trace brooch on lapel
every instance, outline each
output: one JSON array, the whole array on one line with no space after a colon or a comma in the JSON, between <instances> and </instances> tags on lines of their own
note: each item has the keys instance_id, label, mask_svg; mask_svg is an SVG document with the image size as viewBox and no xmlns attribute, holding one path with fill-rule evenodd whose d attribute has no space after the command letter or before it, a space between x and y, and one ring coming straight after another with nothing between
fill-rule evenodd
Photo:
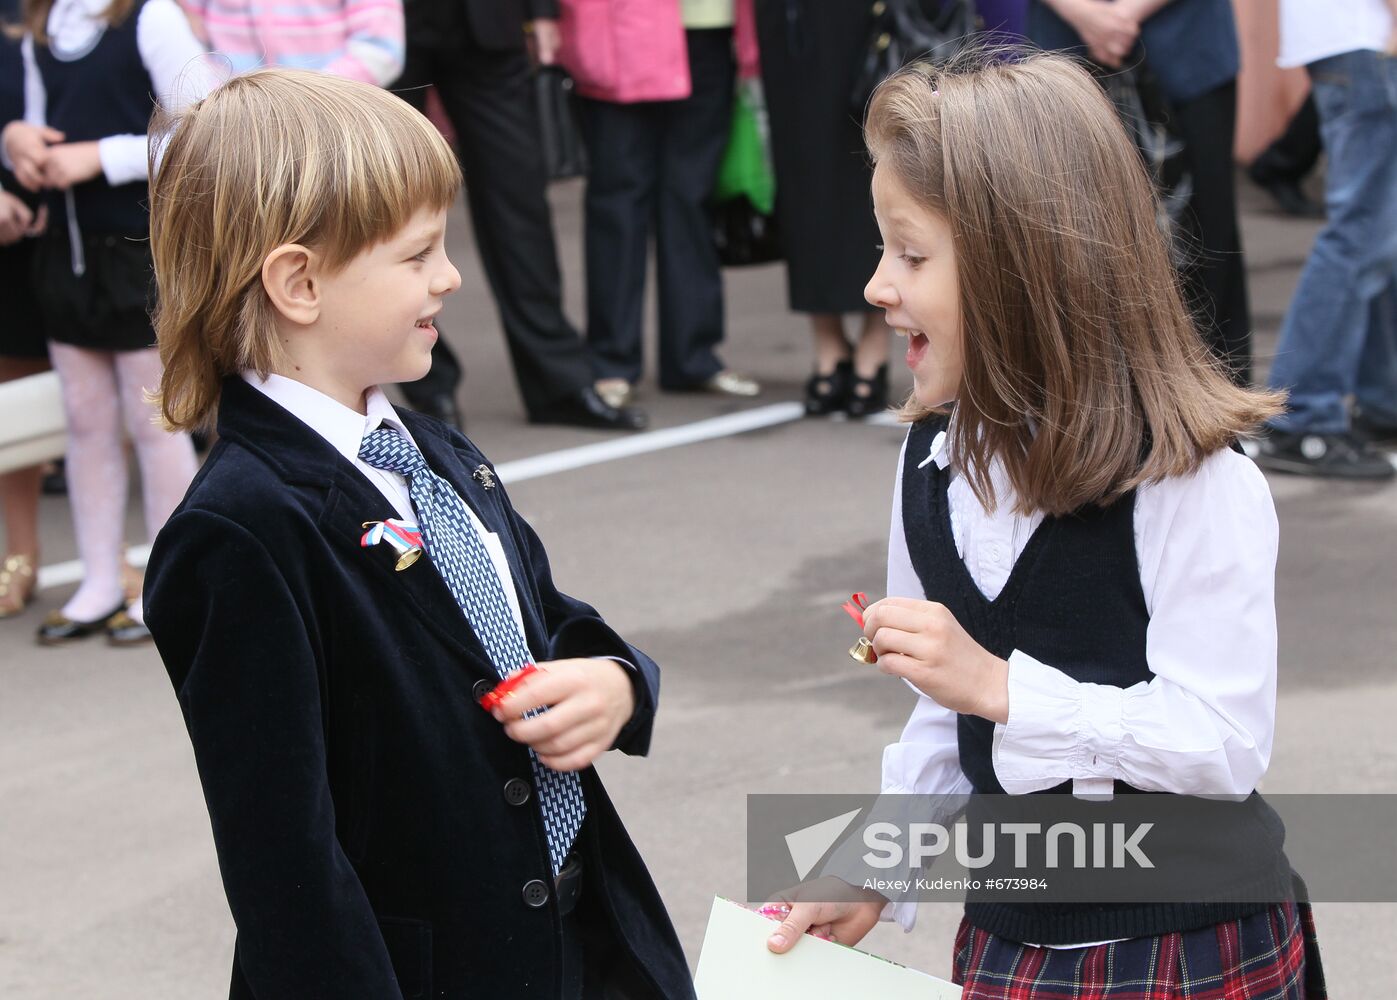
<instances>
[{"instance_id":1,"label":"brooch on lapel","mask_svg":"<svg viewBox=\"0 0 1397 1000\"><path fill-rule=\"evenodd\" d=\"M376 521L364 522L361 526L366 529L361 539L361 546L365 548L385 542L398 554L395 569L400 572L414 564L423 553L423 542L421 530L416 523L395 519L389 519L385 521Z\"/></svg>"},{"instance_id":2,"label":"brooch on lapel","mask_svg":"<svg viewBox=\"0 0 1397 1000\"><path fill-rule=\"evenodd\" d=\"M472 478L481 483L484 489L489 490L494 488L497 482L495 474L487 465L482 464L472 473Z\"/></svg>"}]
</instances>

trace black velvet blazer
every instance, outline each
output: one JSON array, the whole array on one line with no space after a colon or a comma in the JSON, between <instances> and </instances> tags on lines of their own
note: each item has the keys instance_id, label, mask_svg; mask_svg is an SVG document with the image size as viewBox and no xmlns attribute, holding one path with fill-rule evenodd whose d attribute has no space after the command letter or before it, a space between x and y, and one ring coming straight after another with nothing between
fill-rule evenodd
<instances>
[{"instance_id":1,"label":"black velvet blazer","mask_svg":"<svg viewBox=\"0 0 1397 1000\"><path fill-rule=\"evenodd\" d=\"M223 881L238 933L231 996L263 1000L558 997L561 924L551 892L543 907L526 903L525 886L538 879L551 888L547 846L535 795L518 804L519 782L531 782L528 756L475 701L498 677L446 586L426 557L399 573L388 545L361 548L362 523L397 514L378 489L313 430L237 377L224 383L216 445L184 500L155 541L146 578L146 617L184 712L208 806ZM530 647L541 659L612 655L635 664L636 712L616 743L627 754L647 752L660 681L656 664L613 632L591 607L557 591L539 538L513 510L503 486L486 489L471 474L487 460L464 436L434 420L407 411L400 414L434 471L447 478L504 546L515 581ZM611 917L618 940L660 998L693 996L687 965L663 904L594 770L581 774L589 812L576 850L586 864L585 888Z\"/></svg>"}]
</instances>

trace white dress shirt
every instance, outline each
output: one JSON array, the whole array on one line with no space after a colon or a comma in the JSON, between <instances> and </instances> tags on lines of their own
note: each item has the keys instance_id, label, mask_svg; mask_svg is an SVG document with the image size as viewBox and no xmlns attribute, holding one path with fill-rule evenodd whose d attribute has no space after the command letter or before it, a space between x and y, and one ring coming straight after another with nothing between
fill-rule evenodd
<instances>
[{"instance_id":1,"label":"white dress shirt","mask_svg":"<svg viewBox=\"0 0 1397 1000\"><path fill-rule=\"evenodd\" d=\"M1268 484L1251 459L1225 449L1207 458L1195 474L1144 485L1135 492L1134 541L1149 620L1145 652L1152 679L1126 688L1079 682L1021 649L1010 654L1008 723L995 725L992 758L996 776L1009 794L1029 794L1072 779L1074 794L1110 795L1116 778L1140 789L1185 794L1246 794L1256 788L1270 761L1275 717L1277 644L1274 591L1278 528ZM991 467L999 505L993 513L980 507L963 476L954 476L947 490L956 549L980 590L989 600L997 596L1043 515L1014 514L1014 496L1001 465ZM959 764L956 714L920 693L900 740L885 749L882 770L883 791L925 794L967 793L972 789ZM926 599L912 564L903 530L901 478L906 461L952 468L945 435L937 436L928 455L900 457L889 541L887 595ZM892 914L909 930L915 919L914 906L900 903Z\"/></svg>"},{"instance_id":2,"label":"white dress shirt","mask_svg":"<svg viewBox=\"0 0 1397 1000\"><path fill-rule=\"evenodd\" d=\"M1358 50L1384 51L1393 30L1393 14L1385 0L1280 0L1280 50L1278 64L1283 67L1299 67L1330 56Z\"/></svg>"},{"instance_id":3,"label":"white dress shirt","mask_svg":"<svg viewBox=\"0 0 1397 1000\"><path fill-rule=\"evenodd\" d=\"M366 394L366 414L362 415L315 389L289 378L272 373L264 382L255 372L243 372L243 379L304 423L323 438L381 492L402 519L417 524L418 520L411 503L407 480L401 475L371 466L359 457L359 449L365 436L383 424L400 431L416 448L416 443L382 390L374 386ZM522 614L511 570L501 542L496 534L487 530L470 506L465 504L471 524L483 542L502 585L513 616L523 632Z\"/></svg>"},{"instance_id":4,"label":"white dress shirt","mask_svg":"<svg viewBox=\"0 0 1397 1000\"><path fill-rule=\"evenodd\" d=\"M137 44L141 60L155 87L155 96L165 110L179 110L207 95L221 80L176 0L147 0L139 13L136 25ZM50 52L60 61L76 61L92 51L108 27L106 12L111 0L55 0L47 22ZM105 179L113 186L147 179L148 169L147 136L121 133L98 140L99 154ZM25 73L25 122L46 125L47 93L35 58L33 36L25 35L21 47Z\"/></svg>"}]
</instances>

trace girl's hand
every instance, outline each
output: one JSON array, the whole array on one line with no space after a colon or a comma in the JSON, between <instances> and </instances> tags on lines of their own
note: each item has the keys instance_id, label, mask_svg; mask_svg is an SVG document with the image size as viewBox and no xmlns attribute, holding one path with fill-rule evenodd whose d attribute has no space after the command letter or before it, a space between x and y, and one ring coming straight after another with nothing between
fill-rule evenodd
<instances>
[{"instance_id":1,"label":"girl's hand","mask_svg":"<svg viewBox=\"0 0 1397 1000\"><path fill-rule=\"evenodd\" d=\"M507 736L532 748L544 765L558 771L581 771L614 745L618 735L635 711L634 689L626 667L610 659L569 659L536 664L540 672L522 683L508 700L491 714L504 725ZM550 710L532 718L523 718L526 712L545 706Z\"/></svg>"},{"instance_id":2,"label":"girl's hand","mask_svg":"<svg viewBox=\"0 0 1397 1000\"><path fill-rule=\"evenodd\" d=\"M1140 32L1140 22L1125 5L1103 0L1059 0L1057 11L1077 32L1085 44L1092 59L1110 68L1119 68L1134 46Z\"/></svg>"},{"instance_id":3,"label":"girl's hand","mask_svg":"<svg viewBox=\"0 0 1397 1000\"><path fill-rule=\"evenodd\" d=\"M823 896L828 899L842 897L839 901L805 902L797 901L791 904L790 913L775 929L767 939L767 947L773 953L782 954L790 950L808 930L843 945L854 946L875 926L888 899L875 891L854 886L832 878L823 878L791 890L792 896L809 895Z\"/></svg>"},{"instance_id":4,"label":"girl's hand","mask_svg":"<svg viewBox=\"0 0 1397 1000\"><path fill-rule=\"evenodd\" d=\"M46 126L36 126L17 119L5 125L0 137L7 157L13 165L16 178L20 184L28 190L36 192L42 190L45 185L44 172L51 150L52 145L63 141L64 133Z\"/></svg>"},{"instance_id":5,"label":"girl's hand","mask_svg":"<svg viewBox=\"0 0 1397 1000\"><path fill-rule=\"evenodd\" d=\"M0 191L0 246L7 246L17 242L22 238L36 236L43 232L47 220L46 209L42 206L37 213L32 212L25 202L8 192Z\"/></svg>"},{"instance_id":6,"label":"girl's hand","mask_svg":"<svg viewBox=\"0 0 1397 1000\"><path fill-rule=\"evenodd\" d=\"M1008 662L990 653L971 638L942 604L926 601L892 597L876 602L864 612L865 634L872 642L878 656L877 667L884 673L905 678L937 703L960 714L976 715L1001 724L1008 721Z\"/></svg>"},{"instance_id":7,"label":"girl's hand","mask_svg":"<svg viewBox=\"0 0 1397 1000\"><path fill-rule=\"evenodd\" d=\"M63 190L98 177L102 172L98 141L90 141L57 145L50 148L43 172L44 183L46 187Z\"/></svg>"}]
</instances>

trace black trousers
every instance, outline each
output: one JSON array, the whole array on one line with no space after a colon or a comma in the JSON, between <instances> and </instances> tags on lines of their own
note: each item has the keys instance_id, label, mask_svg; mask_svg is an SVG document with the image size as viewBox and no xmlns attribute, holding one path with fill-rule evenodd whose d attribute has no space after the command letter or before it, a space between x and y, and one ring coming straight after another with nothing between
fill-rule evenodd
<instances>
[{"instance_id":1,"label":"black trousers","mask_svg":"<svg viewBox=\"0 0 1397 1000\"><path fill-rule=\"evenodd\" d=\"M692 93L686 100L627 104L582 100L581 121L590 161L585 203L585 241L587 268L588 340L597 376L638 381L643 372L642 339L646 269L652 230L656 243L659 320L659 380L662 388L683 389L700 384L723 369L715 351L724 334L722 272L713 242L708 202L730 129L735 74L730 28L687 31Z\"/></svg>"},{"instance_id":2,"label":"black trousers","mask_svg":"<svg viewBox=\"0 0 1397 1000\"><path fill-rule=\"evenodd\" d=\"M1251 382L1251 324L1245 269L1238 222L1232 153L1236 119L1236 80L1195 99L1175 106L1170 118L1187 148L1186 155L1194 186L1193 195L1184 214L1185 262L1182 275L1186 297L1197 318L1205 339L1239 385Z\"/></svg>"},{"instance_id":3,"label":"black trousers","mask_svg":"<svg viewBox=\"0 0 1397 1000\"><path fill-rule=\"evenodd\" d=\"M408 43L404 73L392 88L421 111L425 104L425 86L435 85L457 135L477 249L504 329L519 390L529 413L543 409L591 384L592 374L582 339L563 314L560 271L546 192L547 179L533 97L531 68L525 50L491 51L469 43L440 48ZM429 376L404 388L409 400L454 390L461 377L460 365L443 340L438 340Z\"/></svg>"}]
</instances>

